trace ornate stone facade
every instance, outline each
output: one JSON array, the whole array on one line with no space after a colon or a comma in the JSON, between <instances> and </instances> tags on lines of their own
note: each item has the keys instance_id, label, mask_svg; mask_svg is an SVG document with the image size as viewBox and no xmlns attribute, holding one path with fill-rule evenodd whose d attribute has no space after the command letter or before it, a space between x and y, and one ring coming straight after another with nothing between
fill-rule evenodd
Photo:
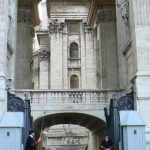
<instances>
[{"instance_id":1,"label":"ornate stone facade","mask_svg":"<svg viewBox=\"0 0 150 150\"><path fill-rule=\"evenodd\" d=\"M49 27L49 32L52 33L63 32L63 31L65 24L64 22L60 22L56 19L52 19L54 20L50 19L49 21L49 25L48 29Z\"/></svg>"},{"instance_id":2,"label":"ornate stone facade","mask_svg":"<svg viewBox=\"0 0 150 150\"><path fill-rule=\"evenodd\" d=\"M149 150L150 134L150 118L148 114L149 112L150 94L149 90L150 88L150 50L150 28L150 0L98 0L92 0L88 1L82 0L55 0L43 1L45 21L41 20L40 32L36 33L38 41L38 48L35 50L42 49L33 59L32 57L33 26L38 24L39 22L37 10L37 6L40 0L31 1L19 0L17 6L17 0L1 0L0 3L0 61L0 118L7 109L7 82L10 78L12 81L12 88L24 89L41 89L44 91L51 89L56 90L70 90L71 87L82 90L83 89L88 91L89 89L98 90L121 90L123 94L128 92L132 89L135 93L135 99L136 109L142 116L146 123L146 143ZM70 108L75 108L80 106L74 104ZM37 96L37 101L41 98ZM18 13L18 23L17 20L17 11ZM76 45L72 48L70 45ZM47 49L44 52L43 47ZM92 147L92 150L97 149ZM17 38L16 35L16 29L17 31Z\"/></svg>"}]
</instances>

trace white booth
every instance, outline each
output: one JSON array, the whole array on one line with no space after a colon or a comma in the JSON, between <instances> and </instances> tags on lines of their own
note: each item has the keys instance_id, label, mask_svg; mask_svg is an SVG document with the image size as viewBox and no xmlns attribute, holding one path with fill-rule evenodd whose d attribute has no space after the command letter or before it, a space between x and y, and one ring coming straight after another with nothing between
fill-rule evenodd
<instances>
[{"instance_id":1,"label":"white booth","mask_svg":"<svg viewBox=\"0 0 150 150\"><path fill-rule=\"evenodd\" d=\"M23 150L22 136L23 120L23 112L6 112L0 121L0 149L3 150Z\"/></svg>"},{"instance_id":2,"label":"white booth","mask_svg":"<svg viewBox=\"0 0 150 150\"><path fill-rule=\"evenodd\" d=\"M119 150L144 150L146 149L145 136L145 124L142 118L138 112L136 111L121 111L119 112L120 116L120 138L121 140L119 146Z\"/></svg>"}]
</instances>

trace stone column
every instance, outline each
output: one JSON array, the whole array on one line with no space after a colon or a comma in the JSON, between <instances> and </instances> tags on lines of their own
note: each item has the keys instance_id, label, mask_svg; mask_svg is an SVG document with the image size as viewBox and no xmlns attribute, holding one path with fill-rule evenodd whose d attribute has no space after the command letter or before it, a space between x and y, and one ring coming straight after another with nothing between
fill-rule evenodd
<instances>
[{"instance_id":1,"label":"stone column","mask_svg":"<svg viewBox=\"0 0 150 150\"><path fill-rule=\"evenodd\" d=\"M0 23L1 21L0 26L0 118L2 114L5 110L6 111L7 98L6 87L6 80L7 82L6 73L6 68L7 52L7 40L8 24L8 0L1 0L0 3Z\"/></svg>"},{"instance_id":2,"label":"stone column","mask_svg":"<svg viewBox=\"0 0 150 150\"><path fill-rule=\"evenodd\" d=\"M62 89L63 87L63 56L63 36L62 32L64 27L64 24L62 24L58 21L60 20L51 20L49 25L50 33L50 53L51 51L50 60L50 83L51 89Z\"/></svg>"},{"instance_id":3,"label":"stone column","mask_svg":"<svg viewBox=\"0 0 150 150\"><path fill-rule=\"evenodd\" d=\"M118 89L118 78L117 73L118 75L117 56L117 50L116 29L116 23L115 18L116 20L115 13L115 7L111 6L113 7L106 8L108 7L102 7L104 8L99 11L99 14L97 18L97 40L98 48L97 53L99 54L98 58L99 64L96 66L100 67L97 76L99 79L100 85L99 83L99 88L104 89L114 89L112 90Z\"/></svg>"},{"instance_id":4,"label":"stone column","mask_svg":"<svg viewBox=\"0 0 150 150\"><path fill-rule=\"evenodd\" d=\"M39 54L38 52L39 58L39 67L40 71L39 74L40 78L39 81L40 79L39 84L40 89L48 89L49 87L49 54L50 54L48 50L46 49L40 49Z\"/></svg>"},{"instance_id":5,"label":"stone column","mask_svg":"<svg viewBox=\"0 0 150 150\"><path fill-rule=\"evenodd\" d=\"M17 36L17 43L16 58L15 83L15 88L18 89L27 89L32 88L32 69L31 65L32 55L33 33L33 29L31 25L31 11L29 10L23 9L19 9L18 12L18 19Z\"/></svg>"},{"instance_id":6,"label":"stone column","mask_svg":"<svg viewBox=\"0 0 150 150\"><path fill-rule=\"evenodd\" d=\"M149 113L150 99L150 0L131 0L133 1L129 1L130 11L131 12L130 16L131 28L132 38L132 42L134 53L134 60L136 65L135 68L137 73L135 74L134 79L136 93L137 103L137 108L138 110L142 115L146 123L146 140L150 142L150 117Z\"/></svg>"}]
</instances>

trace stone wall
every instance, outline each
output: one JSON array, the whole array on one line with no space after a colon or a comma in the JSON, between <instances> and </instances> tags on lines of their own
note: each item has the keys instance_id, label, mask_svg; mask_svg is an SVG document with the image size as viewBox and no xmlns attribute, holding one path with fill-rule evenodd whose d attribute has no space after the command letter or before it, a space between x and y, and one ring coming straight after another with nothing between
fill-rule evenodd
<instances>
[{"instance_id":1,"label":"stone wall","mask_svg":"<svg viewBox=\"0 0 150 150\"><path fill-rule=\"evenodd\" d=\"M131 27L133 47L133 53L135 64L134 66L136 70L136 73L133 79L134 83L134 87L136 92L136 96L135 98L137 101L137 109L141 114L145 121L146 125L146 138L147 144L150 140L150 117L148 113L149 108L148 107L150 103L150 91L149 93L150 85L150 37L150 1L148 0L134 0L129 3L131 12L130 16L132 17L131 22Z\"/></svg>"},{"instance_id":2,"label":"stone wall","mask_svg":"<svg viewBox=\"0 0 150 150\"><path fill-rule=\"evenodd\" d=\"M12 83L13 85L14 79L14 63L16 47L16 16L17 4L17 0L13 1L5 0L1 0L0 3L0 23L1 21L0 28L0 117L2 113L6 111L7 101L7 97L6 93L8 81L8 79L10 79L9 81L11 82L9 86L11 86Z\"/></svg>"},{"instance_id":3,"label":"stone wall","mask_svg":"<svg viewBox=\"0 0 150 150\"><path fill-rule=\"evenodd\" d=\"M71 125L64 124L66 125L59 125L53 126L44 130L43 132L45 136L43 138L43 146L41 146L47 150L50 149L56 149L58 148L64 150L74 149L75 150L80 149L85 150L87 145L88 145L89 139L89 130L88 130L85 128L75 125L69 124Z\"/></svg>"},{"instance_id":4,"label":"stone wall","mask_svg":"<svg viewBox=\"0 0 150 150\"><path fill-rule=\"evenodd\" d=\"M149 54L150 44L150 16L149 18L150 13L149 8L150 10L150 1L148 0L136 0L130 1L120 0L116 3L117 21L118 47L119 69L119 79L120 87L125 88L129 92L130 88L134 90L135 94L135 98L136 108L140 113L144 119L146 124L146 138L147 144L149 140L150 142L150 133L149 135L150 127L150 119L148 115L148 107L150 103L150 96L149 92L150 84L150 73L149 69L150 61L149 63L150 57L150 52Z\"/></svg>"}]
</instances>

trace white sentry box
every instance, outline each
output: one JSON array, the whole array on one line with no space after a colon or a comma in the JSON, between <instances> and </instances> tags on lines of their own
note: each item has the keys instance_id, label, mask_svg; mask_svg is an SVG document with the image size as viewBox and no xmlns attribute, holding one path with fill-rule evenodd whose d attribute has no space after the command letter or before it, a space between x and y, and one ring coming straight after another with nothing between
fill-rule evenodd
<instances>
[{"instance_id":1,"label":"white sentry box","mask_svg":"<svg viewBox=\"0 0 150 150\"><path fill-rule=\"evenodd\" d=\"M119 150L144 150L146 149L145 134L145 124L142 118L138 112L136 111L121 111L119 112L120 116L120 137L121 141L119 147L120 147Z\"/></svg>"},{"instance_id":2,"label":"white sentry box","mask_svg":"<svg viewBox=\"0 0 150 150\"><path fill-rule=\"evenodd\" d=\"M23 149L22 136L23 120L23 113L21 112L6 112L0 121L0 149L3 150L21 150Z\"/></svg>"}]
</instances>

